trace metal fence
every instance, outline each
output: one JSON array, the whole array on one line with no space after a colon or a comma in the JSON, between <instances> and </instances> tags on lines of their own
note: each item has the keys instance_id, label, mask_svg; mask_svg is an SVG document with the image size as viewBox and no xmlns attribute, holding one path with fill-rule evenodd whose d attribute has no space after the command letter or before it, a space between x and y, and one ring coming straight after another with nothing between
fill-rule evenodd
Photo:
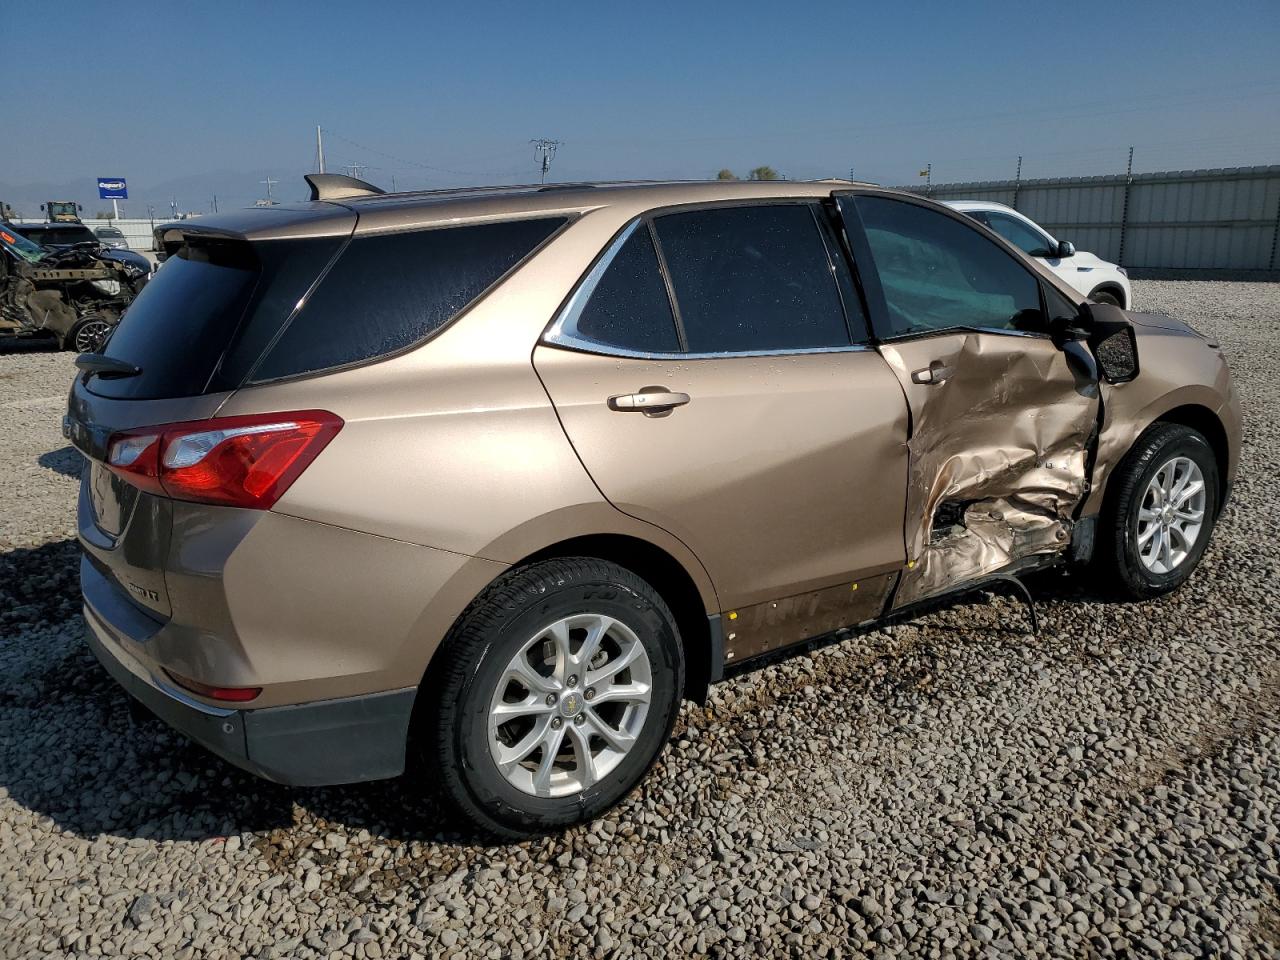
<instances>
[{"instance_id":1,"label":"metal fence","mask_svg":"<svg viewBox=\"0 0 1280 960\"><path fill-rule=\"evenodd\" d=\"M996 181L915 186L905 188L941 200L989 200L1009 205L1039 223L1057 237L1128 268L1153 271L1210 270L1244 272L1280 271L1280 165L1074 178Z\"/></svg>"}]
</instances>

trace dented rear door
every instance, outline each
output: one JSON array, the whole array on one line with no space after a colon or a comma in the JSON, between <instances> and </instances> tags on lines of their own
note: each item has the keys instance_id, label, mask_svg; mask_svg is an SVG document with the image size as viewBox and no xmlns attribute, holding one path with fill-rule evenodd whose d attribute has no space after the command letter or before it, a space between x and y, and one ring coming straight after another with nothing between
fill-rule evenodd
<instances>
[{"instance_id":1,"label":"dented rear door","mask_svg":"<svg viewBox=\"0 0 1280 960\"><path fill-rule=\"evenodd\" d=\"M896 609L997 573L1017 571L1064 552L1070 543L1074 518L1087 491L1086 477L1099 409L1096 375L1090 363L1074 363L1048 336L1041 280L1015 256L958 217L909 200L868 193L841 197L839 202L866 292L880 352L899 380L911 413L905 538L907 561L893 604Z\"/></svg>"}]
</instances>

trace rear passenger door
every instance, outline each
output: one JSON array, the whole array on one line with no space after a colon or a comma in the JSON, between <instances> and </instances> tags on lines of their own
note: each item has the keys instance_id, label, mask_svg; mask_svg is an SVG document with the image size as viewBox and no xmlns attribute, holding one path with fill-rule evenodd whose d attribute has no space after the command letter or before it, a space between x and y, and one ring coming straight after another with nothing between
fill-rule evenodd
<instances>
[{"instance_id":1,"label":"rear passenger door","mask_svg":"<svg viewBox=\"0 0 1280 960\"><path fill-rule=\"evenodd\" d=\"M628 224L587 274L533 357L576 451L604 495L620 510L665 529L688 545L710 573L725 612L726 657L739 659L878 615L903 559L902 524L906 475L906 406L895 376L867 343L863 307L838 244L834 207L806 201L727 205L656 213Z\"/></svg>"}]
</instances>

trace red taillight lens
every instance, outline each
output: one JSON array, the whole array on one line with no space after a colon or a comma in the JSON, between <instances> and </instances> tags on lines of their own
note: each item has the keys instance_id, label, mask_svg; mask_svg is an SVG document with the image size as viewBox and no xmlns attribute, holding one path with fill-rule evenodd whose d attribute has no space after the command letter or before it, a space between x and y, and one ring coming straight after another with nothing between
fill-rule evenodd
<instances>
[{"instance_id":1,"label":"red taillight lens","mask_svg":"<svg viewBox=\"0 0 1280 960\"><path fill-rule=\"evenodd\" d=\"M229 505L255 509L269 509L341 429L343 421L331 412L310 411L230 417L165 425L113 435L108 447L108 467L139 488L181 500Z\"/></svg>"},{"instance_id":2,"label":"red taillight lens","mask_svg":"<svg viewBox=\"0 0 1280 960\"><path fill-rule=\"evenodd\" d=\"M210 686L165 669L166 675L177 684L187 690L210 699L231 702L247 702L256 698L262 691L262 687L226 687Z\"/></svg>"}]
</instances>

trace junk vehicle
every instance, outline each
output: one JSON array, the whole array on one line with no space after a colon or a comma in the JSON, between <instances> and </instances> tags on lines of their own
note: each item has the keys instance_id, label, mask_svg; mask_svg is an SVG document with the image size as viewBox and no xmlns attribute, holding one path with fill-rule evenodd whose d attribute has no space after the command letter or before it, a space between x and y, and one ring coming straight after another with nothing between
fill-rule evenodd
<instances>
[{"instance_id":1,"label":"junk vehicle","mask_svg":"<svg viewBox=\"0 0 1280 960\"><path fill-rule=\"evenodd\" d=\"M961 213L925 198L847 181L558 185L389 194L349 177L311 174L312 200L167 225L168 259L101 353L79 357L63 431L88 458L77 516L87 643L115 680L162 719L231 762L277 782L314 785L394 777L414 763L472 823L505 838L557 830L599 814L634 788L666 745L682 699L704 701L709 684L790 651L979 589L1023 589L1017 577L1052 567L1076 572L1131 600L1174 591L1196 570L1240 461L1241 408L1220 346L1177 319L1093 302L1017 247Z\"/></svg>"},{"instance_id":2,"label":"junk vehicle","mask_svg":"<svg viewBox=\"0 0 1280 960\"><path fill-rule=\"evenodd\" d=\"M0 220L0 338L56 338L61 347L87 353L100 349L146 280L149 273L137 265L101 255L97 244L79 244L51 250L23 236L14 225Z\"/></svg>"}]
</instances>

